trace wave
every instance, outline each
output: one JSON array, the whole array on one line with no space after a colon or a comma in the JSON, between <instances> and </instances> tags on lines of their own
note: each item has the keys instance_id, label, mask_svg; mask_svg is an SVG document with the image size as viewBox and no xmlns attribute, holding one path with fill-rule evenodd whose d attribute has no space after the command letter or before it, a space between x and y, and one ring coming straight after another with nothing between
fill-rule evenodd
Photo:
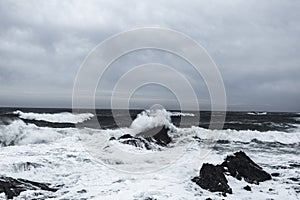
<instances>
[{"instance_id":1,"label":"wave","mask_svg":"<svg viewBox=\"0 0 300 200\"><path fill-rule=\"evenodd\" d=\"M264 142L278 142L284 144L293 144L300 143L300 133L297 129L293 132L269 131L263 132L253 130L240 130L240 131L228 129L229 130L211 130L198 127L191 127L193 128L188 128L182 131L192 132L195 133L196 137L197 137L204 140L208 139L211 140L216 141L220 140L234 142L243 142L248 143L253 141L254 140L258 140Z\"/></svg>"},{"instance_id":2,"label":"wave","mask_svg":"<svg viewBox=\"0 0 300 200\"><path fill-rule=\"evenodd\" d=\"M109 130L88 129L90 133L99 133L116 137L119 137L125 133L133 135L133 136L137 134L155 127L164 126L170 129L169 135L175 139L190 141L196 136L196 137L204 140L207 139L214 141L222 140L226 140L234 142L250 142L254 140L258 140L264 142L279 142L283 144L289 144L300 143L300 131L298 126L290 132L272 131L265 131L263 132L255 130L233 130L229 129L225 130L212 130L194 126L189 128L177 128L171 121L172 112L167 111L163 109L164 110L147 110L140 113L128 128L117 129L115 130ZM25 123L21 120L16 120L7 125L0 125L0 146L18 145L44 143L52 142L56 140L73 134L74 131L79 130L74 128L54 128L40 127L29 123ZM22 114L27 114L27 117L35 117L36 119L40 119L45 116L43 114L33 115L29 115L29 113L22 113L19 110L18 112L23 118ZM84 119L82 114L78 114L82 118L75 120L78 122L86 119L93 115L87 115ZM63 112L58 114L52 114L55 116L65 116ZM71 119L57 119L55 121L66 121ZM49 117L50 114L44 114ZM53 118L47 118L48 121ZM75 121L73 117L73 122Z\"/></svg>"},{"instance_id":3,"label":"wave","mask_svg":"<svg viewBox=\"0 0 300 200\"><path fill-rule=\"evenodd\" d=\"M209 139L215 141L222 140L226 140L234 142L251 142L257 140L264 142L278 142L284 144L291 144L300 143L300 133L299 129L294 129L290 132L276 131L269 131L247 130L234 130L230 129L224 130L212 130L199 127L192 126L191 128L178 128L173 125L171 121L170 116L172 116L172 112L169 112L165 110L151 110L153 111L146 110L139 114L130 127L131 131L135 133L135 134L146 130L152 128L164 125L172 130L169 134L171 137L180 138L180 140L185 139L189 140L195 136L201 139Z\"/></svg>"},{"instance_id":4,"label":"wave","mask_svg":"<svg viewBox=\"0 0 300 200\"><path fill-rule=\"evenodd\" d=\"M267 115L267 112L249 112L246 114L251 115Z\"/></svg>"},{"instance_id":5,"label":"wave","mask_svg":"<svg viewBox=\"0 0 300 200\"><path fill-rule=\"evenodd\" d=\"M31 112L25 113L21 111L17 110L17 111L12 112L20 117L18 118L32 120L45 121L55 123L72 123L76 124L77 123L81 123L92 118L94 115L90 113L85 113L75 114L67 112L59 113L50 114L52 113L35 113Z\"/></svg>"},{"instance_id":6,"label":"wave","mask_svg":"<svg viewBox=\"0 0 300 200\"><path fill-rule=\"evenodd\" d=\"M187 113L177 112L171 112L171 116L188 116L193 117L196 115L192 113Z\"/></svg>"},{"instance_id":7,"label":"wave","mask_svg":"<svg viewBox=\"0 0 300 200\"><path fill-rule=\"evenodd\" d=\"M170 128L174 128L174 126L171 122L171 117L172 113L167 111L164 109L159 109L155 110L146 110L137 115L136 119L133 121L130 127L134 134L137 134L150 129L153 128L161 126L165 126Z\"/></svg>"},{"instance_id":8,"label":"wave","mask_svg":"<svg viewBox=\"0 0 300 200\"><path fill-rule=\"evenodd\" d=\"M24 145L28 144L32 144L47 143L52 142L60 138L62 138L68 135L72 134L73 130L69 131L71 129L62 129L46 128L42 128L37 126L33 124L27 124L20 120L16 120L11 123L12 124L6 125L0 125L0 146Z\"/></svg>"}]
</instances>

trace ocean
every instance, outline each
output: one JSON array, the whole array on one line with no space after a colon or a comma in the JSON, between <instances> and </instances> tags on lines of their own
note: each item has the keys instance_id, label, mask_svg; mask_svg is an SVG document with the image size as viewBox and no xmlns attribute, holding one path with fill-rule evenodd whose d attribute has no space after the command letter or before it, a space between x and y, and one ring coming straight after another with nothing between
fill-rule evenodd
<instances>
[{"instance_id":1,"label":"ocean","mask_svg":"<svg viewBox=\"0 0 300 200\"><path fill-rule=\"evenodd\" d=\"M162 110L156 111L130 110L128 116L126 110L118 110L114 111L101 109L97 110L94 114L88 110L83 110L74 112L70 109L32 108L0 108L0 175L48 183L61 188L56 192L42 191L24 191L16 199L167 199L285 199L300 199L300 113L276 112L227 112L223 130L210 130L209 126L212 113L208 111L195 112L187 111L170 111ZM269 173L279 173L279 175L257 185L238 180L228 176L228 180L233 192L225 197L218 193L212 193L201 188L190 180L197 175L203 163L220 164L226 156L241 150ZM153 150L137 148L127 144L123 144L109 138L130 134L133 135L145 129L161 125L168 126L171 130L172 143L165 147L159 147L153 144ZM249 192L242 188L249 184L253 190ZM4 193L0 193L0 199L5 199ZM130 156L125 158L123 152Z\"/></svg>"}]
</instances>

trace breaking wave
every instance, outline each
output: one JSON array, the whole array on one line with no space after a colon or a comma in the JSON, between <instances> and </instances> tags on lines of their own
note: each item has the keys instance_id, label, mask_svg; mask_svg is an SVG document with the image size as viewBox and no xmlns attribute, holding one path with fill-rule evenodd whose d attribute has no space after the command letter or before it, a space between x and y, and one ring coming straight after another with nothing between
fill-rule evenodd
<instances>
[{"instance_id":1,"label":"breaking wave","mask_svg":"<svg viewBox=\"0 0 300 200\"><path fill-rule=\"evenodd\" d=\"M12 124L6 125L0 125L0 146L24 145L28 144L32 144L47 143L52 142L60 138L62 138L70 134L70 129L62 129L46 128L42 128L37 126L33 124L26 124L22 121L21 120L17 120L10 123Z\"/></svg>"},{"instance_id":2,"label":"breaking wave","mask_svg":"<svg viewBox=\"0 0 300 200\"><path fill-rule=\"evenodd\" d=\"M133 136L137 134L155 127L164 126L172 130L171 137L179 138L180 137L190 140L196 137L204 140L209 139L215 141L222 140L226 140L234 142L250 142L254 140L258 140L264 142L279 142L283 144L291 144L300 143L300 133L299 126L289 132L277 131L268 131L246 130L234 130L230 129L224 130L212 130L193 126L189 128L177 128L171 121L171 117L174 113L168 111L164 110L146 110L140 113L128 128L119 129L113 130L109 129L105 130L101 130L101 134L105 134L110 135L111 133L115 133L121 136L121 133L125 131ZM58 128L40 127L29 123L25 123L21 120L16 120L7 125L0 125L0 146L21 145L53 142L61 138L72 135L74 131L79 130L75 128ZM14 111L20 115L20 118L28 118L38 120L43 120L59 122L67 122L77 123L88 119L94 115L88 113L75 115L70 113L45 114L29 113L24 113L20 111ZM99 132L100 130L91 128L89 132Z\"/></svg>"},{"instance_id":3,"label":"breaking wave","mask_svg":"<svg viewBox=\"0 0 300 200\"><path fill-rule=\"evenodd\" d=\"M251 115L267 115L267 112L249 112L246 114Z\"/></svg>"},{"instance_id":4,"label":"breaking wave","mask_svg":"<svg viewBox=\"0 0 300 200\"><path fill-rule=\"evenodd\" d=\"M229 130L231 129L225 130L211 130L198 127L191 127L193 128L188 128L184 131L191 132L195 133L196 137L200 138L201 139L212 139L216 141L221 140L225 140L235 142L243 142L248 143L253 141L254 140L258 140L264 142L278 142L284 144L293 144L300 143L300 133L298 129L293 132L269 131L263 132L262 132L254 130Z\"/></svg>"},{"instance_id":5,"label":"breaking wave","mask_svg":"<svg viewBox=\"0 0 300 200\"><path fill-rule=\"evenodd\" d=\"M133 121L130 127L132 130L134 134L136 134L150 129L153 128L161 126L165 126L171 128L175 127L174 126L171 122L171 115L172 113L167 111L164 109L160 110L148 110L144 111L137 115L136 119Z\"/></svg>"},{"instance_id":6,"label":"breaking wave","mask_svg":"<svg viewBox=\"0 0 300 200\"><path fill-rule=\"evenodd\" d=\"M77 123L81 123L92 118L94 115L90 113L85 113L75 114L67 112L51 114L49 113L36 113L30 112L26 113L18 110L16 111L12 112L20 117L18 118L25 119L34 120L51 122L54 123L72 123L76 124Z\"/></svg>"},{"instance_id":7,"label":"breaking wave","mask_svg":"<svg viewBox=\"0 0 300 200\"><path fill-rule=\"evenodd\" d=\"M193 117L196 115L192 113L187 113L177 112L171 112L171 116L188 116Z\"/></svg>"}]
</instances>

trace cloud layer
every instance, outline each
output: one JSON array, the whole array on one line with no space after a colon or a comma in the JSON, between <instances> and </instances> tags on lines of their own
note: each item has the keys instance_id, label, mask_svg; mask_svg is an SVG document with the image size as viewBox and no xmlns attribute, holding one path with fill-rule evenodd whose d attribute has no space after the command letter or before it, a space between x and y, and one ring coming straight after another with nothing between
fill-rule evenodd
<instances>
[{"instance_id":1,"label":"cloud layer","mask_svg":"<svg viewBox=\"0 0 300 200\"><path fill-rule=\"evenodd\" d=\"M204 47L215 61L223 77L228 99L228 109L233 110L261 110L284 111L300 111L300 95L299 91L300 81L300 20L300 5L299 1L289 0L285 1L275 0L271 2L254 0L246 1L191 1L185 2L177 0L173 1L165 1L161 0L153 1L80 1L14 1L0 0L0 106L33 106L70 107L72 102L72 88L77 71L86 56L97 44L113 34L133 28L149 26L166 27L185 33L194 39ZM130 55L115 63L111 70L107 72L107 99L113 82L125 71L138 64L154 61L171 65L178 69L184 65L183 73L190 81L198 95L202 108L209 109L209 96L202 79L189 70L189 65L172 55L156 52L145 51ZM174 107L176 100L173 95L162 88L146 87L137 91L133 105L146 107L161 100L168 107ZM107 106L109 102L104 100L103 92L99 91L99 106ZM169 74L164 74L167 79ZM171 104L170 99L175 100ZM121 70L121 66L126 66Z\"/></svg>"}]
</instances>

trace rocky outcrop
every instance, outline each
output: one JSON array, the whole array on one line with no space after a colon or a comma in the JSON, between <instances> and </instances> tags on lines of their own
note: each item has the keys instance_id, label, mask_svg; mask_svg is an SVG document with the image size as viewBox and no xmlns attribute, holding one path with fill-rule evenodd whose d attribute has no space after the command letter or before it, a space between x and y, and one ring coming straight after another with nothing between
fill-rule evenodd
<instances>
[{"instance_id":1,"label":"rocky outcrop","mask_svg":"<svg viewBox=\"0 0 300 200\"><path fill-rule=\"evenodd\" d=\"M225 160L221 165L203 164L200 170L200 175L197 177L195 177L191 180L202 188L208 190L212 192L221 192L225 196L227 192L231 195L232 191L224 174L233 176L239 180L243 178L246 182L251 183L257 184L262 181L271 180L271 175L263 170L262 168L253 161L244 153L244 152L240 151L233 154L234 155L227 156ZM251 192L251 186L247 186L243 188Z\"/></svg>"},{"instance_id":2,"label":"rocky outcrop","mask_svg":"<svg viewBox=\"0 0 300 200\"><path fill-rule=\"evenodd\" d=\"M141 137L134 137L128 134L126 134L118 138L118 141L124 144L126 144L134 146L140 148L146 149L148 150L153 149L155 148L153 144L152 144L147 140Z\"/></svg>"},{"instance_id":3,"label":"rocky outcrop","mask_svg":"<svg viewBox=\"0 0 300 200\"><path fill-rule=\"evenodd\" d=\"M168 134L169 128L166 128L163 126L159 127L156 127L140 133L135 136L132 136L128 134L126 134L122 136L117 139L119 142L141 148L144 148L148 150L153 149L157 149L154 144L161 146L165 146L171 142L172 140L170 136ZM109 139L112 140L116 140L113 137Z\"/></svg>"},{"instance_id":4,"label":"rocky outcrop","mask_svg":"<svg viewBox=\"0 0 300 200\"><path fill-rule=\"evenodd\" d=\"M151 142L153 142L157 144L162 146L166 146L168 144L172 141L171 137L168 135L168 131L171 129L164 127L166 126L161 126L157 127L147 130L136 135L138 137L142 137L146 139Z\"/></svg>"},{"instance_id":5,"label":"rocky outcrop","mask_svg":"<svg viewBox=\"0 0 300 200\"><path fill-rule=\"evenodd\" d=\"M223 170L222 166L218 165L217 166L210 164L204 163L200 171L199 177L195 177L191 180L194 182L202 188L208 190L212 192L221 192L225 197L226 193L232 194L232 189L229 187L228 182L224 174L223 175Z\"/></svg>"},{"instance_id":6,"label":"rocky outcrop","mask_svg":"<svg viewBox=\"0 0 300 200\"><path fill-rule=\"evenodd\" d=\"M20 195L20 193L29 190L44 190L48 191L55 192L59 189L57 188L52 188L48 186L51 184L44 183L40 183L23 179L15 179L10 177L0 176L0 193L5 193L7 199L11 199Z\"/></svg>"},{"instance_id":7,"label":"rocky outcrop","mask_svg":"<svg viewBox=\"0 0 300 200\"><path fill-rule=\"evenodd\" d=\"M244 152L241 151L234 153L234 155L227 156L225 160L222 164L222 165L227 173L228 171L230 175L240 180L244 177L245 182L258 184L258 183L263 181L270 180L271 179L271 175L263 170L263 169L249 158Z\"/></svg>"}]
</instances>

